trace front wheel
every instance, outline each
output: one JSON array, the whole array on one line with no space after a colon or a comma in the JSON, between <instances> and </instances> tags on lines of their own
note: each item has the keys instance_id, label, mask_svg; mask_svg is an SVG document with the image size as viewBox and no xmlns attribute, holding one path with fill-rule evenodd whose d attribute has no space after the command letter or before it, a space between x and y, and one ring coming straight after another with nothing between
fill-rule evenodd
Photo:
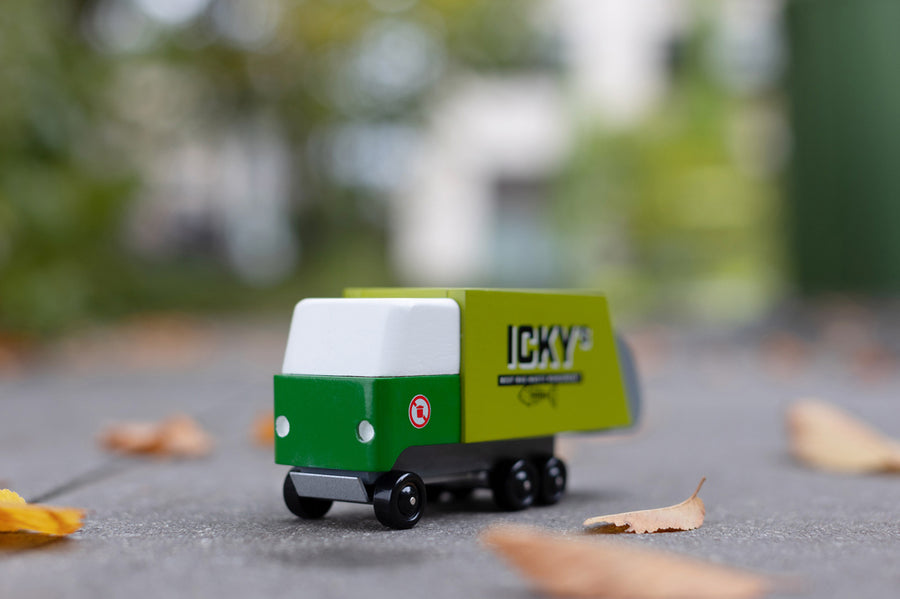
<instances>
[{"instance_id":1,"label":"front wheel","mask_svg":"<svg viewBox=\"0 0 900 599\"><path fill-rule=\"evenodd\" d=\"M315 519L323 517L329 510L333 504L333 500L299 496L291 478L289 472L285 479L283 487L283 495L286 506L294 515L304 519Z\"/></svg>"},{"instance_id":2,"label":"front wheel","mask_svg":"<svg viewBox=\"0 0 900 599\"><path fill-rule=\"evenodd\" d=\"M384 526L399 530L412 528L418 523L424 511L427 501L426 485L418 475L408 472L391 471L383 475L376 481L373 499L374 510L376 517Z\"/></svg>"}]
</instances>

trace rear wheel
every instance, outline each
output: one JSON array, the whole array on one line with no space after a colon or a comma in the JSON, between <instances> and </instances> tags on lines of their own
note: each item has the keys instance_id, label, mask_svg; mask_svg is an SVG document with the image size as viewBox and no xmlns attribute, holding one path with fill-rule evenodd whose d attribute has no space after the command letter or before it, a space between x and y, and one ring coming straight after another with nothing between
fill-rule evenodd
<instances>
[{"instance_id":1,"label":"rear wheel","mask_svg":"<svg viewBox=\"0 0 900 599\"><path fill-rule=\"evenodd\" d=\"M373 499L374 510L376 517L384 526L395 529L408 529L413 527L417 524L423 513L427 502L427 494L425 485L420 477L414 473L391 471L383 475L376 481Z\"/></svg>"},{"instance_id":2,"label":"rear wheel","mask_svg":"<svg viewBox=\"0 0 900 599\"><path fill-rule=\"evenodd\" d=\"M565 464L557 458L552 456L548 458L540 458L535 461L535 465L539 474L539 487L536 499L536 502L543 505L551 505L557 503L563 496L566 488L567 478L567 473Z\"/></svg>"},{"instance_id":3,"label":"rear wheel","mask_svg":"<svg viewBox=\"0 0 900 599\"><path fill-rule=\"evenodd\" d=\"M502 509L512 511L524 509L534 504L538 491L538 472L528 460L520 459L500 462L495 467L492 473L492 490L495 503Z\"/></svg>"},{"instance_id":4,"label":"rear wheel","mask_svg":"<svg viewBox=\"0 0 900 599\"><path fill-rule=\"evenodd\" d=\"M315 519L323 517L329 510L333 504L332 500L299 496L291 479L290 472L285 479L283 487L283 495L286 506L294 515L304 519Z\"/></svg>"}]
</instances>

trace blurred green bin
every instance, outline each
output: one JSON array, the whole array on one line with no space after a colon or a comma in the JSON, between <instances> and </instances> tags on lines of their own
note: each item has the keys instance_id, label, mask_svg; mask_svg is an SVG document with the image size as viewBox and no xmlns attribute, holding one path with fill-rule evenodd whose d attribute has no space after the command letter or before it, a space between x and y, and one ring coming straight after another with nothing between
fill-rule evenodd
<instances>
[{"instance_id":1,"label":"blurred green bin","mask_svg":"<svg viewBox=\"0 0 900 599\"><path fill-rule=\"evenodd\" d=\"M788 3L786 15L791 57L789 84L794 141L789 203L789 229L794 275L800 290L805 293L842 292L885 294L900 291L900 3L896 0L796 0Z\"/></svg>"}]
</instances>

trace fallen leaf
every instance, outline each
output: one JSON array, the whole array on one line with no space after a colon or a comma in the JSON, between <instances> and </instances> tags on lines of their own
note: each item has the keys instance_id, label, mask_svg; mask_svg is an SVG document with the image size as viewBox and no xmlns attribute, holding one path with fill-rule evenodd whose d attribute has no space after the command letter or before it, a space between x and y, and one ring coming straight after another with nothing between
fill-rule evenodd
<instances>
[{"instance_id":1,"label":"fallen leaf","mask_svg":"<svg viewBox=\"0 0 900 599\"><path fill-rule=\"evenodd\" d=\"M85 510L67 507L57 507L29 504L16 493L4 488L0 492L0 533L5 533L21 531L30 531L50 535L67 535L81 528Z\"/></svg>"},{"instance_id":2,"label":"fallen leaf","mask_svg":"<svg viewBox=\"0 0 900 599\"><path fill-rule=\"evenodd\" d=\"M589 597L627 599L671 599L680 598L703 599L740 599L757 597L772 589L774 585L764 577L725 566L717 565L679 555L643 548L633 547L621 542L584 537L577 539L530 528L504 525L490 528L482 534L483 542L517 568L541 590L548 594L565 597Z\"/></svg>"},{"instance_id":3,"label":"fallen leaf","mask_svg":"<svg viewBox=\"0 0 900 599\"><path fill-rule=\"evenodd\" d=\"M135 422L114 424L101 434L100 442L106 449L122 453L141 454L176 457L200 457L206 455L211 451L213 443L211 437L188 415L179 414L157 423Z\"/></svg>"},{"instance_id":4,"label":"fallen leaf","mask_svg":"<svg viewBox=\"0 0 900 599\"><path fill-rule=\"evenodd\" d=\"M8 489L0 489L0 503L9 503L26 504L25 500L17 493Z\"/></svg>"},{"instance_id":5,"label":"fallen leaf","mask_svg":"<svg viewBox=\"0 0 900 599\"><path fill-rule=\"evenodd\" d=\"M705 507L703 501L697 496L706 479L704 476L693 494L686 500L678 504L666 507L595 517L585 520L582 526L589 527L589 532L600 533L636 533L684 531L698 528L703 524L705 513Z\"/></svg>"},{"instance_id":6,"label":"fallen leaf","mask_svg":"<svg viewBox=\"0 0 900 599\"><path fill-rule=\"evenodd\" d=\"M256 444L265 447L271 447L274 442L274 413L270 411L258 415L254 420L252 427L252 438Z\"/></svg>"},{"instance_id":7,"label":"fallen leaf","mask_svg":"<svg viewBox=\"0 0 900 599\"><path fill-rule=\"evenodd\" d=\"M827 471L847 473L890 472L900 473L900 444L835 406L818 400L808 399L799 401L789 408L786 417L791 451L795 458L806 465Z\"/></svg>"}]
</instances>

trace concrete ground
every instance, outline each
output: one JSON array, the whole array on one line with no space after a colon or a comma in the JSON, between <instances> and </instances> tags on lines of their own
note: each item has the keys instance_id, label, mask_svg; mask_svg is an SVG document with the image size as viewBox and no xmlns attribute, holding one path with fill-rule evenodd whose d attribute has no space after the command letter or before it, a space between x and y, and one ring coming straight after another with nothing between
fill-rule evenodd
<instances>
[{"instance_id":1,"label":"concrete ground","mask_svg":"<svg viewBox=\"0 0 900 599\"><path fill-rule=\"evenodd\" d=\"M803 587L796 596L890 598L900 597L900 476L840 476L803 469L789 458L782 414L793 398L814 395L840 404L893 436L900 437L900 383L892 347L849 329L704 335L646 329L632 338L639 354L645 390L645 419L635 434L568 437L560 445L569 464L570 492L559 505L513 513L497 512L485 495L458 505L431 506L417 527L409 531L387 531L374 519L371 506L339 504L321 521L299 522L282 506L281 487L286 468L273 464L271 451L252 442L252 420L271 405L271 376L279 367L287 328L270 325L216 326L179 319L143 322L119 330L86 334L69 340L31 363L0 372L0 482L30 499L89 509L84 529L56 542L27 535L0 536L0 597L242 597L246 596L359 597L533 597L526 583L478 543L479 531L496 522L526 523L558 531L577 532L585 517L669 505L687 498L703 475L709 478L701 494L707 505L706 523L695 531L626 537L622 542L670 550L766 573L798 577ZM189 462L110 457L97 446L96 435L107 423L125 419L160 419L178 410L192 415L217 439L210 457Z\"/></svg>"}]
</instances>

